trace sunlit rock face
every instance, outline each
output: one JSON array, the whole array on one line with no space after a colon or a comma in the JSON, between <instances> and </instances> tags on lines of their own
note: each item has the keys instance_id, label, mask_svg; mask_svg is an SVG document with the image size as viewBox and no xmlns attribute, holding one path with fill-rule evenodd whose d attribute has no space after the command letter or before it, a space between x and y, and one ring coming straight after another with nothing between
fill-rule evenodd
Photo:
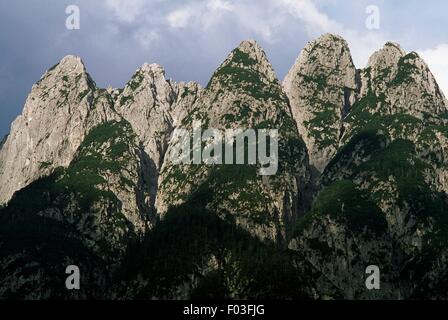
<instances>
[{"instance_id":1,"label":"sunlit rock face","mask_svg":"<svg viewBox=\"0 0 448 320\"><path fill-rule=\"evenodd\" d=\"M320 174L333 156L339 146L339 139L343 132L343 120L349 111L354 101L357 88L356 75L356 70L346 41L336 35L326 34L319 38L309 43L301 52L294 65L289 72L283 82L284 89L290 101L292 113L307 147L310 159L310 165Z\"/></svg>"},{"instance_id":2,"label":"sunlit rock face","mask_svg":"<svg viewBox=\"0 0 448 320\"><path fill-rule=\"evenodd\" d=\"M290 245L304 260L309 262L324 274L315 290L324 296L339 296L349 298L390 298L397 299L430 296L443 296L444 276L439 266L447 264L446 239L447 230L446 145L447 103L427 65L416 53L406 53L398 44L387 43L382 49L372 55L366 68L358 71L356 76L350 71L350 78L356 80L356 89L349 107L342 118L340 135L334 144L336 148L334 154L329 158L316 182L318 190L311 209L300 223ZM369 264L374 264L387 271L387 284L380 292L366 291L361 280L354 280ZM289 94L293 107L296 96L308 92L299 88ZM285 82L287 93L291 78L289 74ZM310 148L310 162L312 163L312 148ZM345 84L343 76L338 83ZM306 114L303 105L300 114Z\"/></svg>"},{"instance_id":3,"label":"sunlit rock face","mask_svg":"<svg viewBox=\"0 0 448 320\"><path fill-rule=\"evenodd\" d=\"M99 90L88 74L80 58L72 56L67 56L58 64L48 71L33 87L27 98L22 114L13 122L10 133L0 152L0 178L2 182L0 186L0 204L8 201L15 191L19 190L38 178L50 173L58 166L68 166L87 132L93 127L103 122L119 118L113 110L111 101L105 90Z\"/></svg>"}]
</instances>

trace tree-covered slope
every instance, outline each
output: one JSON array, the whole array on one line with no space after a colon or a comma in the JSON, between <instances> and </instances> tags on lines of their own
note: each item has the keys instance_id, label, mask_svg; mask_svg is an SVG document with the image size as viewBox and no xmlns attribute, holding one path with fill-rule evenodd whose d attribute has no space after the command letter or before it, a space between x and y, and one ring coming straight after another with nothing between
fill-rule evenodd
<instances>
[{"instance_id":1,"label":"tree-covered slope","mask_svg":"<svg viewBox=\"0 0 448 320\"><path fill-rule=\"evenodd\" d=\"M151 224L155 222L155 217L145 199L147 193L145 161L142 151L135 141L135 136L129 124L123 121L106 123L91 130L80 147L68 168L59 168L51 175L36 181L14 195L13 199L0 212L1 289L1 296L29 298L89 298L104 296L105 288L126 251L128 244L140 238ZM65 268L72 263L84 271L82 285L89 289L73 294L65 288Z\"/></svg>"}]
</instances>

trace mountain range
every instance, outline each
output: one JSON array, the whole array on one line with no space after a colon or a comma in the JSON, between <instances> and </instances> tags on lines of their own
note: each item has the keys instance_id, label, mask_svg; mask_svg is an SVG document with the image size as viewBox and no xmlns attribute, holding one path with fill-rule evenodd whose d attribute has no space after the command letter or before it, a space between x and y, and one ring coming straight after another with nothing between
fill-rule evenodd
<instances>
[{"instance_id":1,"label":"mountain range","mask_svg":"<svg viewBox=\"0 0 448 320\"><path fill-rule=\"evenodd\" d=\"M367 68L356 69L347 42L337 35L325 34L306 45L283 81L279 81L263 49L253 40L243 41L216 70L205 88L194 82L178 83L166 78L163 68L156 64L143 64L123 89L98 88L79 57L67 56L47 71L32 88L21 114L12 124L10 133L0 144L0 298L8 299L448 299L448 103L427 65L415 52L407 53L396 43L387 43L370 57ZM196 120L204 127L222 130L239 128L276 129L279 135L278 172L270 177L257 174L260 164L173 164L167 155L175 144L174 132L178 128L192 128ZM77 265L81 273L81 290L66 290L67 265ZM377 291L366 288L366 267L376 265L381 272L381 287Z\"/></svg>"}]
</instances>

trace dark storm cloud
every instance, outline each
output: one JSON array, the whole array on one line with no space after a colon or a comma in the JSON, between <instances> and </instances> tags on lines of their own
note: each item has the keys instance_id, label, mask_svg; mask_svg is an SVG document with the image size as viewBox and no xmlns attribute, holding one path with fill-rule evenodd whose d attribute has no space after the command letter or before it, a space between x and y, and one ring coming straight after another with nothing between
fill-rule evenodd
<instances>
[{"instance_id":1,"label":"dark storm cloud","mask_svg":"<svg viewBox=\"0 0 448 320\"><path fill-rule=\"evenodd\" d=\"M348 40L356 63L361 66L366 62L369 54L387 40L401 41L408 49L437 48L438 44L447 43L443 15L434 14L428 19L428 10L424 11L421 4L411 0L405 5L390 4L383 1L354 1L350 7L346 0L324 1L298 0L108 0L101 1L83 0L48 0L42 1L17 0L0 2L0 135L8 133L11 122L22 110L25 99L32 86L46 70L68 53L82 57L88 70L99 86L122 87L137 68L145 62L158 63L165 68L167 76L177 81L197 81L204 85L217 67L240 41L250 38L256 39L266 51L280 79L282 79L307 41L325 32L339 33ZM377 4L382 10L382 29L374 32L365 29L365 7L370 4ZM70 30L65 29L66 7L73 4L78 5L81 11L81 30ZM434 12L446 12L446 3L434 0ZM411 34L404 32L410 26L420 26ZM419 25L419 21L426 22L431 19L433 32L426 24ZM441 54L438 49L429 53L436 58ZM414 17L414 12L422 12L423 18Z\"/></svg>"}]
</instances>

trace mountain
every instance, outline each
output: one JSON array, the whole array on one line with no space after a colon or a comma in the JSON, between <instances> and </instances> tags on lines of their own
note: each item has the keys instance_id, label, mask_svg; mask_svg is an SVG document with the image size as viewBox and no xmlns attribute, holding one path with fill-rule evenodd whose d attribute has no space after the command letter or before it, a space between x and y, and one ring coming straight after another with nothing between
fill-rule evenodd
<instances>
[{"instance_id":1,"label":"mountain","mask_svg":"<svg viewBox=\"0 0 448 320\"><path fill-rule=\"evenodd\" d=\"M182 124L186 128L193 128L194 122L201 122L203 131L209 128L220 130L243 128L242 130L253 128L260 130L279 129L279 168L277 174L270 176L262 176L256 173L259 169L256 164L229 165L225 164L210 166L172 165L169 161L165 162L160 180L157 206L159 214L163 215L169 206L182 203L192 194L204 188L208 190L210 198L205 205L223 216L230 214L237 224L262 239L267 238L274 241L282 241L286 239L287 227L297 219L300 211L300 196L307 180L307 157L304 144L298 133L290 111L287 99L264 52L255 41L244 41L229 56L218 69Z\"/></svg>"},{"instance_id":2,"label":"mountain","mask_svg":"<svg viewBox=\"0 0 448 320\"><path fill-rule=\"evenodd\" d=\"M8 136L6 135L0 142L0 152L1 150L2 149L4 144L6 141Z\"/></svg>"},{"instance_id":3,"label":"mountain","mask_svg":"<svg viewBox=\"0 0 448 320\"><path fill-rule=\"evenodd\" d=\"M124 121L118 122L107 122L92 129L83 141L70 164L67 168L58 168L50 175L34 182L18 192L1 212L1 253L3 279L7 285L1 287L1 294L6 297L47 298L64 298L63 287L54 288L56 279L65 276L58 270L65 270L68 264L78 265L84 272L87 290L76 297L98 297L98 291L117 267L125 254L128 243L141 237L156 219L150 208L148 182L150 173L145 165L148 160L129 124ZM28 287L38 284L38 289L28 292ZM19 273L22 281L12 281ZM33 261L30 265L27 261Z\"/></svg>"},{"instance_id":4,"label":"mountain","mask_svg":"<svg viewBox=\"0 0 448 320\"><path fill-rule=\"evenodd\" d=\"M316 175L321 174L328 163L335 154L339 146L339 140L344 130L343 120L349 111L354 101L357 88L356 70L346 41L339 37L329 34L325 34L320 38L311 42L304 48L283 82L284 89L290 101L292 111L300 133L306 144L310 159L310 164Z\"/></svg>"},{"instance_id":5,"label":"mountain","mask_svg":"<svg viewBox=\"0 0 448 320\"><path fill-rule=\"evenodd\" d=\"M347 42L337 35L325 34L307 44L281 84L263 49L253 40L243 41L219 66L204 89L194 82L178 83L166 78L162 66L144 63L122 89L98 89L78 57L68 56L47 72L32 89L21 115L15 120L0 152L0 298L30 299L447 299L448 282L448 156L448 103L425 62L415 52L407 53L396 43L387 43L370 57L367 68L355 69ZM65 268L73 263L81 269L81 290L65 290ZM366 267L376 265L381 273L381 290L366 289ZM264 150L261 146L262 137L269 133ZM189 148L179 158L179 146ZM263 151L269 162L262 162Z\"/></svg>"},{"instance_id":6,"label":"mountain","mask_svg":"<svg viewBox=\"0 0 448 320\"><path fill-rule=\"evenodd\" d=\"M407 54L397 44L387 43L381 50L373 54L366 69L357 71L359 76L352 75L352 82L359 78L355 100L343 121L343 128L338 148L319 178L319 191L310 211L299 224L296 236L289 245L303 255L321 272L328 275L323 281L332 283L316 285L327 287L331 294L351 298L366 298L373 297L363 287L363 278L355 278L353 274L361 274L368 264L378 265L383 272L384 286L377 298L415 298L436 292L446 279L445 274L438 266L447 265L446 254L447 215L448 211L444 177L446 173L445 154L447 103L427 66L415 52Z\"/></svg>"},{"instance_id":7,"label":"mountain","mask_svg":"<svg viewBox=\"0 0 448 320\"><path fill-rule=\"evenodd\" d=\"M26 100L23 112L12 124L10 133L0 153L0 178L2 182L0 186L0 203L6 203L14 193L37 179L50 173L59 166L68 166L78 148L89 130L102 122L113 120L115 116L108 95L104 94L105 90L98 89L93 81L86 71L81 59L73 56L67 56L58 64L50 69L33 87Z\"/></svg>"}]
</instances>

